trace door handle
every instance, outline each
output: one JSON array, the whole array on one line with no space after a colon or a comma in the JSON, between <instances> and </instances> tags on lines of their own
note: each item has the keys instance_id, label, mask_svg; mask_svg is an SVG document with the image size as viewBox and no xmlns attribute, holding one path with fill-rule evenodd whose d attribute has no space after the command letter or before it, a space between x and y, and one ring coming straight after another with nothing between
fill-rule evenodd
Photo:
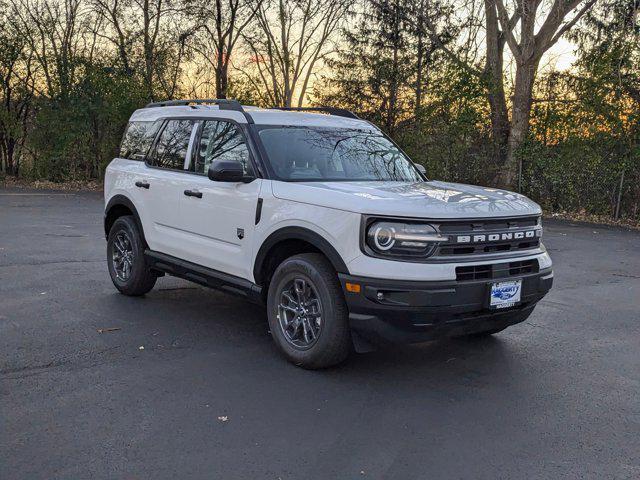
<instances>
[{"instance_id":1,"label":"door handle","mask_svg":"<svg viewBox=\"0 0 640 480\"><path fill-rule=\"evenodd\" d=\"M202 192L197 191L193 190L185 190L184 193L184 195L192 197L201 198L202 198Z\"/></svg>"},{"instance_id":2,"label":"door handle","mask_svg":"<svg viewBox=\"0 0 640 480\"><path fill-rule=\"evenodd\" d=\"M135 184L136 187L142 188L149 189L150 185L149 183L141 181L136 181Z\"/></svg>"}]
</instances>

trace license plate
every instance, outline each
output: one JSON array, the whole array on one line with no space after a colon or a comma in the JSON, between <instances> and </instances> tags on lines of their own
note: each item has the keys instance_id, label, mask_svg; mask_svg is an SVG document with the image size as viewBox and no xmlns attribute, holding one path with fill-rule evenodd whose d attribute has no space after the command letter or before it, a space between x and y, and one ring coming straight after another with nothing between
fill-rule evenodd
<instances>
[{"instance_id":1,"label":"license plate","mask_svg":"<svg viewBox=\"0 0 640 480\"><path fill-rule=\"evenodd\" d=\"M502 309L514 306L521 301L521 291L522 283L521 279L516 281L511 281L495 283L491 284L490 299L490 307L496 309Z\"/></svg>"}]
</instances>

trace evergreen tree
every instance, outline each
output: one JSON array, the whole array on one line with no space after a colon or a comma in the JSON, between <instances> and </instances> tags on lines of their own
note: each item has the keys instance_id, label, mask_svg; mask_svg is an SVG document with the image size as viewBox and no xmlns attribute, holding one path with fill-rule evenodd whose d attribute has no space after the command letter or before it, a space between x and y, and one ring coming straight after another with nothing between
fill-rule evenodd
<instances>
[{"instance_id":1,"label":"evergreen tree","mask_svg":"<svg viewBox=\"0 0 640 480\"><path fill-rule=\"evenodd\" d=\"M438 2L399 0L366 0L358 12L351 12L357 20L356 26L344 32L344 45L337 57L327 62L332 72L316 87L316 97L320 103L345 106L384 126L387 131L393 132L398 123L414 113L423 103L425 87L428 83L429 66L434 62L438 47L432 43L426 33L424 21L427 16L432 24L443 23L449 12ZM445 33L442 38L452 38Z\"/></svg>"}]
</instances>

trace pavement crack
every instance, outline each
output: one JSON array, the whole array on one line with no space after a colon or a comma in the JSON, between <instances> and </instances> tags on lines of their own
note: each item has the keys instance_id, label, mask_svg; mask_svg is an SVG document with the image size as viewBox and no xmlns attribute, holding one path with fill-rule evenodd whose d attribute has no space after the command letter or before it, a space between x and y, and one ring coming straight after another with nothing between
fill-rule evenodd
<instances>
[{"instance_id":1,"label":"pavement crack","mask_svg":"<svg viewBox=\"0 0 640 480\"><path fill-rule=\"evenodd\" d=\"M613 276L629 278L640 279L640 276L636 275L628 274L622 274L614 273L612 274Z\"/></svg>"},{"instance_id":2,"label":"pavement crack","mask_svg":"<svg viewBox=\"0 0 640 480\"><path fill-rule=\"evenodd\" d=\"M545 305L552 307L554 307L560 309L566 309L571 308L571 305L564 303L547 299L546 298L542 300L541 299L540 304Z\"/></svg>"},{"instance_id":3,"label":"pavement crack","mask_svg":"<svg viewBox=\"0 0 640 480\"><path fill-rule=\"evenodd\" d=\"M549 327L541 325L540 325L530 322L524 322L527 324L534 327L543 329L547 329Z\"/></svg>"},{"instance_id":4,"label":"pavement crack","mask_svg":"<svg viewBox=\"0 0 640 480\"><path fill-rule=\"evenodd\" d=\"M120 345L113 347L97 351L79 352L71 358L65 358L51 361L47 363L32 365L28 365L11 368L7 368L0 370L0 375L5 376L9 379L19 379L46 372L50 369L68 365L72 365L76 364L83 368L83 365L88 368L101 364L95 360L104 354L121 348ZM16 374L21 374L23 375L13 376Z\"/></svg>"},{"instance_id":5,"label":"pavement crack","mask_svg":"<svg viewBox=\"0 0 640 480\"><path fill-rule=\"evenodd\" d=\"M7 375L16 373L27 372L37 370L42 370L61 365L67 362L58 362L52 361L46 364L34 365L29 365L20 367L5 369L0 370L0 375Z\"/></svg>"}]
</instances>

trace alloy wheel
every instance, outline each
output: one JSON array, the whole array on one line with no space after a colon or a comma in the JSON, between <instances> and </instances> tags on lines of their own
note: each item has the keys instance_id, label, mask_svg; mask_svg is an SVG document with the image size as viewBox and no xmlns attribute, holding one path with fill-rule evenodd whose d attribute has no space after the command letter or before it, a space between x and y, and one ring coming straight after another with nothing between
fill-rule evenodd
<instances>
[{"instance_id":1,"label":"alloy wheel","mask_svg":"<svg viewBox=\"0 0 640 480\"><path fill-rule=\"evenodd\" d=\"M311 282L304 278L296 277L285 285L280 294L280 302L278 306L278 318L280 327L287 342L298 350L305 350L311 348L317 341L321 333L323 324L322 319L322 306L317 291Z\"/></svg>"},{"instance_id":2,"label":"alloy wheel","mask_svg":"<svg viewBox=\"0 0 640 480\"><path fill-rule=\"evenodd\" d=\"M114 271L118 280L125 282L130 278L133 266L134 254L131 240L126 232L120 230L116 235L112 244L112 262Z\"/></svg>"}]
</instances>

